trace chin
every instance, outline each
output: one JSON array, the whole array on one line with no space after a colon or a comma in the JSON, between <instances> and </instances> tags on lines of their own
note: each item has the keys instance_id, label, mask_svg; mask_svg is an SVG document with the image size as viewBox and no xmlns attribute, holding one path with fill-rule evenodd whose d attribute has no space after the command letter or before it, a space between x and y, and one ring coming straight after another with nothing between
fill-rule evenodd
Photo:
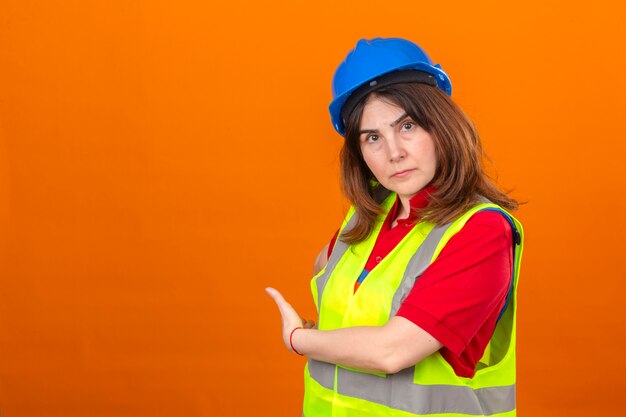
<instances>
[{"instance_id":1,"label":"chin","mask_svg":"<svg viewBox=\"0 0 626 417\"><path fill-rule=\"evenodd\" d=\"M392 191L399 195L404 196L413 196L423 189L425 187L423 186L421 187L400 188L396 187L390 191Z\"/></svg>"}]
</instances>

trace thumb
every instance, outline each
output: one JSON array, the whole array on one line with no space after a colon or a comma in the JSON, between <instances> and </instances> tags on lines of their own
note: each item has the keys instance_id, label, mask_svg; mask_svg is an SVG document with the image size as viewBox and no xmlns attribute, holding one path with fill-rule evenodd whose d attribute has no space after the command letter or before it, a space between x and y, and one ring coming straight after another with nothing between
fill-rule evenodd
<instances>
[{"instance_id":1,"label":"thumb","mask_svg":"<svg viewBox=\"0 0 626 417\"><path fill-rule=\"evenodd\" d=\"M285 326L290 327L302 326L302 320L293 307L284 298L278 291L273 288L269 287L265 289L268 294L275 302L278 308L282 318Z\"/></svg>"},{"instance_id":2,"label":"thumb","mask_svg":"<svg viewBox=\"0 0 626 417\"><path fill-rule=\"evenodd\" d=\"M291 306L284 298L280 292L275 289L271 287L270 287L265 288L266 293L274 300L282 315L284 312L285 308L291 308Z\"/></svg>"}]
</instances>

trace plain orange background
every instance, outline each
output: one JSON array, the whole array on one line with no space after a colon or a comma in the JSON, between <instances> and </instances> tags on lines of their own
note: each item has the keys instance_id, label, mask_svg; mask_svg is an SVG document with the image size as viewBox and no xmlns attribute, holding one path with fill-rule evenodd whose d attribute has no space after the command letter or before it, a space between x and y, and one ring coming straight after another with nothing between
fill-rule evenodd
<instances>
[{"instance_id":1,"label":"plain orange background","mask_svg":"<svg viewBox=\"0 0 626 417\"><path fill-rule=\"evenodd\" d=\"M626 327L624 316L625 162L626 56L626 1L431 2L403 1L160 1L45 1L3 0L0 6L0 414L4 417L50 416L300 416L303 359L287 353L280 339L278 313L262 289L273 284L308 318L315 312L308 288L314 256L334 232L347 207L338 188L338 153L342 140L332 129L326 109L333 69L360 37L401 36L419 42L453 79L454 97L477 124L500 184L527 203L518 213L528 236L521 276L518 357L518 407L520 417L621 415L624 389Z\"/></svg>"}]
</instances>

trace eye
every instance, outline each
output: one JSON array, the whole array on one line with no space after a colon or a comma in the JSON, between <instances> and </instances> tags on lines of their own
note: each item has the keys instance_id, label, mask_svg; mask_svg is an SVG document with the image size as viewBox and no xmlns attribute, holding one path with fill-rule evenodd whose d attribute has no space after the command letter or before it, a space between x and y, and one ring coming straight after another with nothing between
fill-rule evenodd
<instances>
[{"instance_id":1,"label":"eye","mask_svg":"<svg viewBox=\"0 0 626 417\"><path fill-rule=\"evenodd\" d=\"M379 140L379 136L376 134L370 134L365 137L365 142L372 143L376 142Z\"/></svg>"},{"instance_id":2,"label":"eye","mask_svg":"<svg viewBox=\"0 0 626 417\"><path fill-rule=\"evenodd\" d=\"M407 131L407 130L411 130L415 125L415 123L411 121L406 121L404 122L403 122L401 127L403 131L404 130Z\"/></svg>"}]
</instances>

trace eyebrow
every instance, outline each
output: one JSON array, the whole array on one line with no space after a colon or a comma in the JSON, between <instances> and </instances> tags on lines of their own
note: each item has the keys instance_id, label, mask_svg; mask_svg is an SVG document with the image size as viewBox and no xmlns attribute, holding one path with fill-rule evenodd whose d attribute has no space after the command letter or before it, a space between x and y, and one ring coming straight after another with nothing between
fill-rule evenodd
<instances>
[{"instance_id":1,"label":"eyebrow","mask_svg":"<svg viewBox=\"0 0 626 417\"><path fill-rule=\"evenodd\" d=\"M408 117L408 113L403 113L401 116L391 123L390 124L391 127L394 127L403 120ZM380 132L376 129L365 129L359 131L359 134L368 133L376 133Z\"/></svg>"},{"instance_id":2,"label":"eyebrow","mask_svg":"<svg viewBox=\"0 0 626 417\"><path fill-rule=\"evenodd\" d=\"M392 127L394 127L404 119L409 116L407 115L409 114L405 113L389 125Z\"/></svg>"}]
</instances>

